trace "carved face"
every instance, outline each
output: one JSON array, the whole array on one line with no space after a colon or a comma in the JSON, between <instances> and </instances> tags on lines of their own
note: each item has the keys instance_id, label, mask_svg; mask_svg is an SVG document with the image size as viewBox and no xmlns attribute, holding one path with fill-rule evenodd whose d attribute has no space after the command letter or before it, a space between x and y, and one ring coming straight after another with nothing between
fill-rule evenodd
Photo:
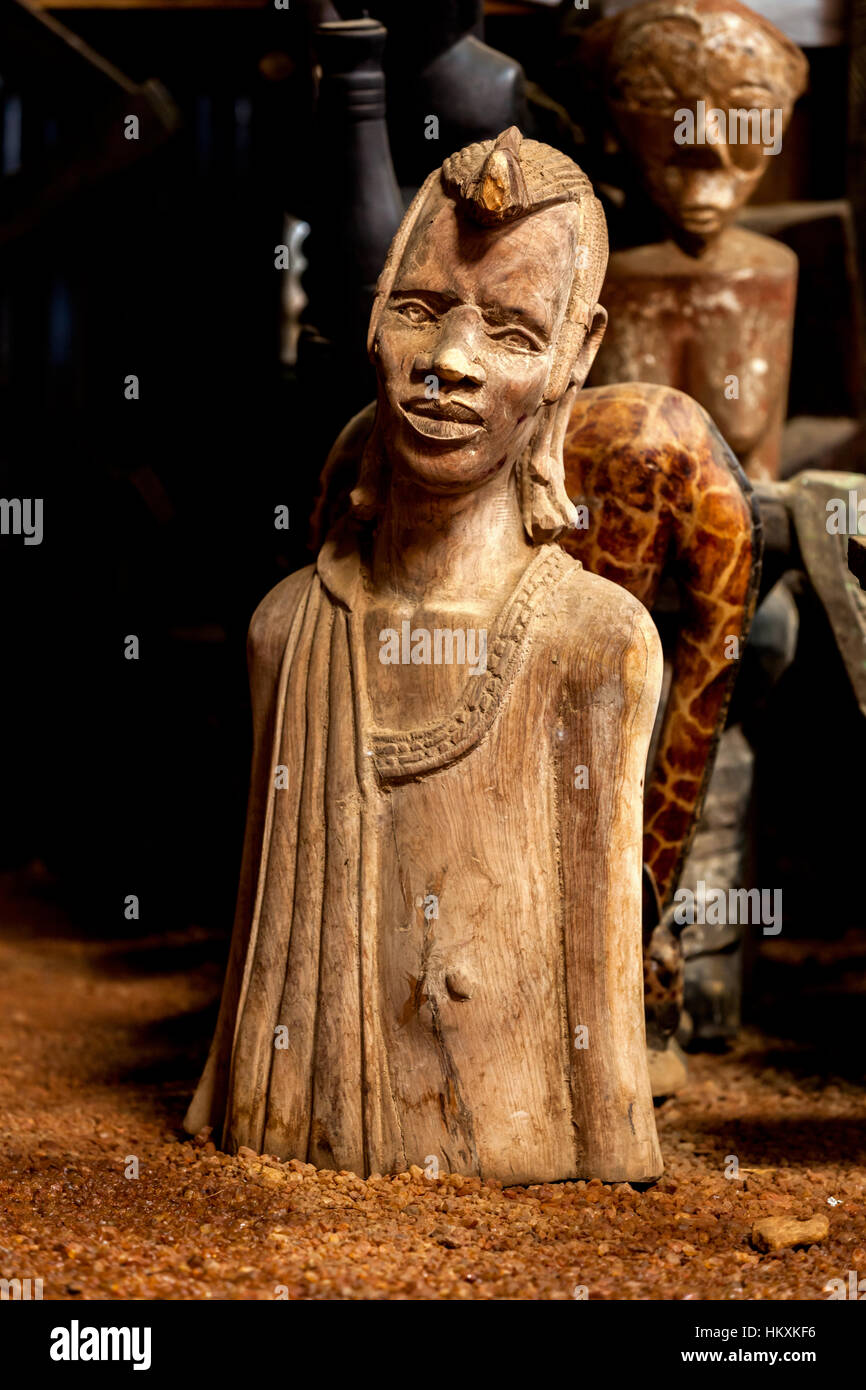
<instances>
[{"instance_id":1,"label":"carved face","mask_svg":"<svg viewBox=\"0 0 866 1390\"><path fill-rule=\"evenodd\" d=\"M765 170L770 149L777 152L795 98L789 58L771 36L736 12L703 12L700 24L686 17L658 18L627 34L614 50L612 66L614 88L610 106L623 141L637 162L649 193L675 227L703 242L720 233L750 196ZM724 121L711 120L702 139L700 101L705 115L714 109L724 112ZM761 112L760 121L728 118L731 110ZM693 139L688 138L690 123L674 113L691 111Z\"/></svg>"},{"instance_id":2,"label":"carved face","mask_svg":"<svg viewBox=\"0 0 866 1390\"><path fill-rule=\"evenodd\" d=\"M575 205L554 206L495 229L482 228L459 215L455 204L436 189L419 215L401 262L376 335L376 354L385 443L395 475L408 475L428 489L441 494L470 491L518 460L532 437L572 283L579 217Z\"/></svg>"}]
</instances>

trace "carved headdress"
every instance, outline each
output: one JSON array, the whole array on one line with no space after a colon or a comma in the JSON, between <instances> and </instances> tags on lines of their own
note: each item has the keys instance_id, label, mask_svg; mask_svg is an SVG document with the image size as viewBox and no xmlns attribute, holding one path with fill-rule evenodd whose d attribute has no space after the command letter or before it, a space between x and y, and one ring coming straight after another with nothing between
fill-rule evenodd
<instances>
[{"instance_id":1,"label":"carved headdress","mask_svg":"<svg viewBox=\"0 0 866 1390\"><path fill-rule=\"evenodd\" d=\"M728 18L734 17L752 26L773 43L778 61L772 73L773 84L787 93L789 106L806 90L809 64L800 48L766 17L736 0L644 0L644 2L599 20L584 32L579 56L581 67L592 88L603 92L605 98L640 105L634 94L620 89L618 74L647 29L651 30L664 20L683 20L693 24L701 40L716 42Z\"/></svg>"}]
</instances>

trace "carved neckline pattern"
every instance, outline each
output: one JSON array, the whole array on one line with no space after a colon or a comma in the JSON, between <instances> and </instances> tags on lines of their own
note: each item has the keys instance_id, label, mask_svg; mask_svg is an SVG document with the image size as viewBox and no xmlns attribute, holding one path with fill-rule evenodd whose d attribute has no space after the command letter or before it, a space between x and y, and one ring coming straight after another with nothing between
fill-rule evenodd
<instances>
[{"instance_id":1,"label":"carved neckline pattern","mask_svg":"<svg viewBox=\"0 0 866 1390\"><path fill-rule=\"evenodd\" d=\"M578 562L566 555L557 543L547 543L529 564L497 619L488 647L486 671L469 678L455 711L446 718L420 728L406 731L371 729L365 744L372 750L374 764L381 783L395 782L419 776L449 765L475 746L488 732L502 707L506 695L520 666L530 635L530 627L539 594L554 587Z\"/></svg>"}]
</instances>

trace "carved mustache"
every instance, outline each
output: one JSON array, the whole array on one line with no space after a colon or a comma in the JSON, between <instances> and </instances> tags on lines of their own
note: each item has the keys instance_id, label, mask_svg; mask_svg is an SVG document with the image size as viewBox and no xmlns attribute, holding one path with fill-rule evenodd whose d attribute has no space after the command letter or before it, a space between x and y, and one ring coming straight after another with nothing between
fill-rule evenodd
<instances>
[{"instance_id":1,"label":"carved mustache","mask_svg":"<svg viewBox=\"0 0 866 1390\"><path fill-rule=\"evenodd\" d=\"M485 423L483 417L475 410L460 400L445 397L433 398L422 397L407 400L402 403L404 409L420 415L435 419L452 421L458 423L481 425Z\"/></svg>"}]
</instances>

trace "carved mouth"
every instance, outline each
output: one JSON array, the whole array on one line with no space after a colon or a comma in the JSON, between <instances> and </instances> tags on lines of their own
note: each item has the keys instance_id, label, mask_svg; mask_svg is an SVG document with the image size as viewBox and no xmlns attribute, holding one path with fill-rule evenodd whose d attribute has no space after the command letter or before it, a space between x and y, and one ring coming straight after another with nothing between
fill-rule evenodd
<instances>
[{"instance_id":1,"label":"carved mouth","mask_svg":"<svg viewBox=\"0 0 866 1390\"><path fill-rule=\"evenodd\" d=\"M462 402L455 400L433 399L422 398L418 400L410 400L399 406L401 413L416 433L427 439L446 442L457 441L464 442L480 433L485 427L482 417L474 410Z\"/></svg>"},{"instance_id":2,"label":"carved mouth","mask_svg":"<svg viewBox=\"0 0 866 1390\"><path fill-rule=\"evenodd\" d=\"M681 211L681 218L684 225L700 228L714 225L721 217L721 210L711 206L699 205L684 207Z\"/></svg>"}]
</instances>

